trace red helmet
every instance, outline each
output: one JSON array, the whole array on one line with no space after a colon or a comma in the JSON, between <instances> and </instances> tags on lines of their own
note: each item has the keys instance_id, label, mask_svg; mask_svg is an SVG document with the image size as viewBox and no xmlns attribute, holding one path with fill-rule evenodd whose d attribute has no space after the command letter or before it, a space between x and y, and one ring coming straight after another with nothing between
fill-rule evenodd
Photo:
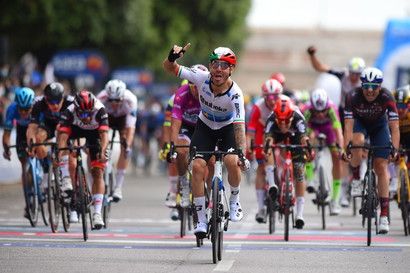
<instances>
[{"instance_id":1,"label":"red helmet","mask_svg":"<svg viewBox=\"0 0 410 273\"><path fill-rule=\"evenodd\" d=\"M278 95L282 93L283 92L283 88L280 82L274 79L270 79L266 81L265 82L262 86L262 93L264 96L271 95Z\"/></svg>"},{"instance_id":2,"label":"red helmet","mask_svg":"<svg viewBox=\"0 0 410 273\"><path fill-rule=\"evenodd\" d=\"M273 110L275 115L278 120L286 121L293 117L294 109L294 105L291 99L288 97L284 95L280 95L279 99L276 102Z\"/></svg>"},{"instance_id":3,"label":"red helmet","mask_svg":"<svg viewBox=\"0 0 410 273\"><path fill-rule=\"evenodd\" d=\"M214 61L215 60L220 60L225 61L232 65L236 65L236 60L237 62L236 56L232 50L226 47L218 47L210 54L209 58L210 62Z\"/></svg>"},{"instance_id":4,"label":"red helmet","mask_svg":"<svg viewBox=\"0 0 410 273\"><path fill-rule=\"evenodd\" d=\"M81 111L91 111L94 109L95 101L95 96L90 92L86 90L81 90L83 91L78 92L75 97L74 103L77 109Z\"/></svg>"},{"instance_id":5,"label":"red helmet","mask_svg":"<svg viewBox=\"0 0 410 273\"><path fill-rule=\"evenodd\" d=\"M282 73L278 72L279 73L275 73L271 75L271 79L275 79L276 80L282 85L285 83L286 79L284 75Z\"/></svg>"}]
</instances>

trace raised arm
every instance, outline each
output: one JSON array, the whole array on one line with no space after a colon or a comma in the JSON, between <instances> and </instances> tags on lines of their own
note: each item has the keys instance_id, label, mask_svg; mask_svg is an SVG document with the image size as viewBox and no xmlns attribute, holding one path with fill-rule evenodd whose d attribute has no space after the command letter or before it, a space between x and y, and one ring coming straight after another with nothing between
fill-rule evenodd
<instances>
[{"instance_id":1,"label":"raised arm","mask_svg":"<svg viewBox=\"0 0 410 273\"><path fill-rule=\"evenodd\" d=\"M308 47L307 52L309 55L309 56L312 66L316 71L321 72L328 72L330 69L331 68L327 65L322 63L317 59L316 54L315 55L317 49L313 46L309 46L311 47Z\"/></svg>"},{"instance_id":2,"label":"raised arm","mask_svg":"<svg viewBox=\"0 0 410 273\"><path fill-rule=\"evenodd\" d=\"M173 47L170 51L168 56L163 62L163 66L165 71L172 74L176 75L178 73L180 65L175 61L179 58L183 56L186 51L190 46L190 42L188 44L183 47L182 47L175 45Z\"/></svg>"}]
</instances>

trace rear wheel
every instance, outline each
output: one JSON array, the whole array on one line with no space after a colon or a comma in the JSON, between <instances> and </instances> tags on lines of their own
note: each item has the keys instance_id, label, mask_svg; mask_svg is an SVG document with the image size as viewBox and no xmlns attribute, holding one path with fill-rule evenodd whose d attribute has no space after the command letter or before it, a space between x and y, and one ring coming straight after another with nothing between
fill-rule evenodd
<instances>
[{"instance_id":1,"label":"rear wheel","mask_svg":"<svg viewBox=\"0 0 410 273\"><path fill-rule=\"evenodd\" d=\"M78 182L77 184L79 187L79 194L77 202L78 202L79 211L81 215L82 225L83 237L84 241L87 241L88 237L88 225L87 221L88 221L87 217L88 207L88 200L87 191L86 186L87 188L86 181L84 171L81 167L77 167L77 169L76 178Z\"/></svg>"},{"instance_id":2,"label":"rear wheel","mask_svg":"<svg viewBox=\"0 0 410 273\"><path fill-rule=\"evenodd\" d=\"M284 216L285 216L284 223L284 237L285 241L288 241L289 239L289 221L290 211L291 197L291 193L289 193L289 188L290 190L289 183L291 183L289 169L286 170L285 179L285 194L284 192L285 197Z\"/></svg>"},{"instance_id":3,"label":"rear wheel","mask_svg":"<svg viewBox=\"0 0 410 273\"><path fill-rule=\"evenodd\" d=\"M108 183L105 181L105 192L104 196L103 205L103 214L104 228L107 228L108 226L110 213L111 207L111 200L113 192L114 179L114 175L112 171L107 175L106 175L104 180L108 179Z\"/></svg>"},{"instance_id":4,"label":"rear wheel","mask_svg":"<svg viewBox=\"0 0 410 273\"><path fill-rule=\"evenodd\" d=\"M325 216L326 209L326 205L325 201L327 196L327 192L326 188L325 183L324 171L322 166L320 166L319 171L319 190L320 198L318 198L319 206L321 207L322 225L322 229L325 230L326 228L326 214Z\"/></svg>"},{"instance_id":5,"label":"rear wheel","mask_svg":"<svg viewBox=\"0 0 410 273\"><path fill-rule=\"evenodd\" d=\"M36 187L34 185L33 173L31 165L28 161L30 159L27 159L27 161L24 167L23 180L23 187L26 206L26 210L25 215L28 219L32 227L34 227L37 225L38 217L38 195L36 191Z\"/></svg>"},{"instance_id":6,"label":"rear wheel","mask_svg":"<svg viewBox=\"0 0 410 273\"><path fill-rule=\"evenodd\" d=\"M59 199L59 189L54 170L54 169L50 164L49 170L48 181L47 196L47 200L49 215L49 220L51 229L53 233L57 232L59 221L60 211L61 211Z\"/></svg>"}]
</instances>

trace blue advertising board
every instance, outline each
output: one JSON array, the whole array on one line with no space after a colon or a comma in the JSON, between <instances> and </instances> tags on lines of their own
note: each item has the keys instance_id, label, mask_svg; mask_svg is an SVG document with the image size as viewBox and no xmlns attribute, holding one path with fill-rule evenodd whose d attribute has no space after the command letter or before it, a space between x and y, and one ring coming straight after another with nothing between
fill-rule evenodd
<instances>
[{"instance_id":1,"label":"blue advertising board","mask_svg":"<svg viewBox=\"0 0 410 273\"><path fill-rule=\"evenodd\" d=\"M118 68L111 73L111 78L113 79L117 79L121 80L126 83L128 89L132 90L140 88L145 88L153 83L153 75L151 71L141 68Z\"/></svg>"},{"instance_id":2,"label":"blue advertising board","mask_svg":"<svg viewBox=\"0 0 410 273\"><path fill-rule=\"evenodd\" d=\"M75 78L80 75L91 75L94 79L98 81L107 76L108 72L108 63L104 55L98 51L92 50L66 50L56 53L53 58L52 62L54 69L54 73L56 77L67 78Z\"/></svg>"},{"instance_id":3,"label":"blue advertising board","mask_svg":"<svg viewBox=\"0 0 410 273\"><path fill-rule=\"evenodd\" d=\"M383 49L376 62L376 67L380 68L384 73L384 86L390 89L394 89L398 87L409 83L410 77L410 18L405 19L393 19L389 21L384 34Z\"/></svg>"}]
</instances>

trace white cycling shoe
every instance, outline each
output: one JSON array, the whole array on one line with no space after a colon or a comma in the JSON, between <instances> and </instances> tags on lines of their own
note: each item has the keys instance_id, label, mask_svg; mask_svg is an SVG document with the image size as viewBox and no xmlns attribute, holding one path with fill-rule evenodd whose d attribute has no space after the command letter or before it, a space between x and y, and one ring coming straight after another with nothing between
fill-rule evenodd
<instances>
[{"instance_id":1,"label":"white cycling shoe","mask_svg":"<svg viewBox=\"0 0 410 273\"><path fill-rule=\"evenodd\" d=\"M71 223L78 223L79 221L79 220L78 216L77 211L73 210L70 212L70 216L69 221Z\"/></svg>"},{"instance_id":2,"label":"white cycling shoe","mask_svg":"<svg viewBox=\"0 0 410 273\"><path fill-rule=\"evenodd\" d=\"M389 224L388 217L386 216L381 216L379 222L379 234L387 234L389 231Z\"/></svg>"},{"instance_id":3,"label":"white cycling shoe","mask_svg":"<svg viewBox=\"0 0 410 273\"><path fill-rule=\"evenodd\" d=\"M362 196L363 186L362 181L357 179L353 179L352 181L351 188L351 196L354 197L358 197Z\"/></svg>"},{"instance_id":4,"label":"white cycling shoe","mask_svg":"<svg viewBox=\"0 0 410 273\"><path fill-rule=\"evenodd\" d=\"M113 196L113 201L116 202L120 202L118 201L122 200L122 191L121 187L116 187L114 190L113 194L112 198Z\"/></svg>"},{"instance_id":5,"label":"white cycling shoe","mask_svg":"<svg viewBox=\"0 0 410 273\"><path fill-rule=\"evenodd\" d=\"M165 206L170 207L175 207L176 205L176 193L168 192L167 196L165 200Z\"/></svg>"},{"instance_id":6,"label":"white cycling shoe","mask_svg":"<svg viewBox=\"0 0 410 273\"><path fill-rule=\"evenodd\" d=\"M236 222L240 221L243 217L243 211L241 207L241 205L239 201L236 201L232 202L231 200L230 205L230 219L232 222Z\"/></svg>"},{"instance_id":7,"label":"white cycling shoe","mask_svg":"<svg viewBox=\"0 0 410 273\"><path fill-rule=\"evenodd\" d=\"M206 237L208 229L208 227L207 223L202 222L198 222L195 227L194 229L194 233L198 238L202 239Z\"/></svg>"},{"instance_id":8,"label":"white cycling shoe","mask_svg":"<svg viewBox=\"0 0 410 273\"><path fill-rule=\"evenodd\" d=\"M103 218L102 220L102 215L99 213L94 213L93 216L93 221L94 229L101 229L104 225Z\"/></svg>"}]
</instances>

